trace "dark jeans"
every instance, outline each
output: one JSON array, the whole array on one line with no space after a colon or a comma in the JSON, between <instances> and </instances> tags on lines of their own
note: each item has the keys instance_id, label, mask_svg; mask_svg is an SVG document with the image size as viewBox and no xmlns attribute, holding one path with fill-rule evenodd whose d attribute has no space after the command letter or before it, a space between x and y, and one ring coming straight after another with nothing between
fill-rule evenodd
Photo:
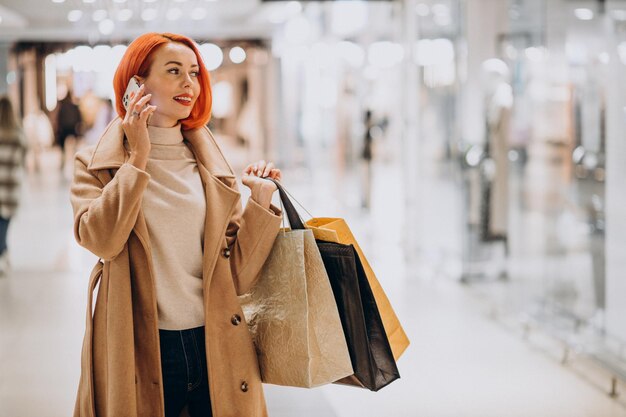
<instances>
[{"instance_id":1,"label":"dark jeans","mask_svg":"<svg viewBox=\"0 0 626 417\"><path fill-rule=\"evenodd\" d=\"M186 404L190 417L212 417L208 385L204 332L204 326L191 329L179 330L159 330L165 409L165 417L178 417Z\"/></svg>"},{"instance_id":2,"label":"dark jeans","mask_svg":"<svg viewBox=\"0 0 626 417\"><path fill-rule=\"evenodd\" d=\"M7 249L7 233L9 225L10 219L5 219L7 218L0 217L0 255L2 255Z\"/></svg>"}]
</instances>

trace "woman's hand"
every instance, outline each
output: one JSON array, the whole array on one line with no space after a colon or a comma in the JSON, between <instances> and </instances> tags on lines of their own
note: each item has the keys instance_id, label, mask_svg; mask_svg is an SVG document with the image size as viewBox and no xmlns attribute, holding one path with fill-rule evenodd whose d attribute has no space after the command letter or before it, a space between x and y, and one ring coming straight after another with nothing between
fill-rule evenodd
<instances>
[{"instance_id":1,"label":"woman's hand","mask_svg":"<svg viewBox=\"0 0 626 417\"><path fill-rule=\"evenodd\" d=\"M280 169L275 168L273 163L266 163L263 159L257 162L249 165L243 171L242 183L251 190L251 198L263 207L269 210L273 192L277 190L276 186L273 182L262 178L267 177L280 181L282 177Z\"/></svg>"},{"instance_id":2,"label":"woman's hand","mask_svg":"<svg viewBox=\"0 0 626 417\"><path fill-rule=\"evenodd\" d=\"M151 146L148 134L147 126L147 122L151 114L156 110L156 106L152 105L146 105L151 97L151 94L143 95L145 88L143 83L136 94L130 102L126 114L122 123L122 127L128 141L130 149L130 156L129 163L141 169L145 170Z\"/></svg>"}]
</instances>

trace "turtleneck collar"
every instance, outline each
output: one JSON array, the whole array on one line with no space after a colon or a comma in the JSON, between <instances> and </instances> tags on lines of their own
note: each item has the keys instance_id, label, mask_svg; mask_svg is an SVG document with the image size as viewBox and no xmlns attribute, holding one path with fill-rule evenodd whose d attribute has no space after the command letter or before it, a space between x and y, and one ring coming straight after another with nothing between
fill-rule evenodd
<instances>
[{"instance_id":1,"label":"turtleneck collar","mask_svg":"<svg viewBox=\"0 0 626 417\"><path fill-rule=\"evenodd\" d=\"M183 137L180 123L179 123L172 127L160 127L148 125L148 133L151 144L162 145L176 145L182 143L184 138Z\"/></svg>"}]
</instances>

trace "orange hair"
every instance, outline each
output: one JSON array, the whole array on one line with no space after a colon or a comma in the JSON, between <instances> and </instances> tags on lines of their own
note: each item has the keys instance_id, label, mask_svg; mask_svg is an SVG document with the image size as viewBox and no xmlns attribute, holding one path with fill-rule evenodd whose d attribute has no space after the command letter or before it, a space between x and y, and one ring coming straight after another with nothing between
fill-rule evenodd
<instances>
[{"instance_id":1,"label":"orange hair","mask_svg":"<svg viewBox=\"0 0 626 417\"><path fill-rule=\"evenodd\" d=\"M201 56L194 41L182 35L167 33L157 33L153 32L144 34L135 39L128 47L119 64L115 73L113 83L116 99L115 105L118 114L122 119L127 114L122 102L122 98L131 77L135 75L148 77L152 61L152 55L155 50L162 45L171 42L177 42L185 45L192 49L197 58L199 67L199 79L201 91L189 116L181 121L183 130L191 130L206 125L210 119L212 106L212 94L209 74L204 64Z\"/></svg>"}]
</instances>

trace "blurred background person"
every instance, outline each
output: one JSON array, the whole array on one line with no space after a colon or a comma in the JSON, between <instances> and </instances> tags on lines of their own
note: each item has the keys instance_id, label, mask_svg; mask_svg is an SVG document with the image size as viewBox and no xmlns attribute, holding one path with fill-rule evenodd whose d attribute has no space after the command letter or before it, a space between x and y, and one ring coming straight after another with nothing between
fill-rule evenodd
<instances>
[{"instance_id":1,"label":"blurred background person","mask_svg":"<svg viewBox=\"0 0 626 417\"><path fill-rule=\"evenodd\" d=\"M5 275L10 267L7 246L7 234L10 221L16 211L18 205L20 188L26 150L24 134L17 118L11 102L7 96L1 96L0 101L0 275Z\"/></svg>"},{"instance_id":2,"label":"blurred background person","mask_svg":"<svg viewBox=\"0 0 626 417\"><path fill-rule=\"evenodd\" d=\"M365 133L363 141L361 156L364 168L363 181L362 208L367 209L371 207L372 167L371 167L373 156L373 149L372 151L373 144L372 129L374 125L371 109L366 109L364 120L365 128Z\"/></svg>"},{"instance_id":3,"label":"blurred background person","mask_svg":"<svg viewBox=\"0 0 626 417\"><path fill-rule=\"evenodd\" d=\"M115 116L113 109L111 98L99 98L95 106L96 111L94 120L90 128L85 130L83 139L84 139L83 146L95 145L108 124L112 121Z\"/></svg>"},{"instance_id":4,"label":"blurred background person","mask_svg":"<svg viewBox=\"0 0 626 417\"><path fill-rule=\"evenodd\" d=\"M61 170L63 170L65 166L66 152L65 153L67 139L70 137L77 139L81 128L82 118L78 104L74 103L71 91L68 90L67 96L60 101L57 116L57 143L61 149Z\"/></svg>"},{"instance_id":5,"label":"blurred background person","mask_svg":"<svg viewBox=\"0 0 626 417\"><path fill-rule=\"evenodd\" d=\"M28 151L26 159L26 167L29 171L40 172L42 168L42 154L53 146L55 141L55 132L49 117L41 108L37 108L37 110L29 113L23 118L23 128L25 136L27 140L27 145Z\"/></svg>"}]
</instances>

